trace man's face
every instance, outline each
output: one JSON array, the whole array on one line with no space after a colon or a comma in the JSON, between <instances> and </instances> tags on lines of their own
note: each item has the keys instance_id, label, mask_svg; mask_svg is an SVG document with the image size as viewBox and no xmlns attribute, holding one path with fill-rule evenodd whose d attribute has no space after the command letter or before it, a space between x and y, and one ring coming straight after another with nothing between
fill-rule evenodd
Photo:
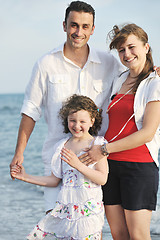
<instances>
[{"instance_id":1,"label":"man's face","mask_svg":"<svg viewBox=\"0 0 160 240\"><path fill-rule=\"evenodd\" d=\"M67 25L64 21L63 24L64 30L67 34L67 45L68 43L70 47L75 48L81 48L86 45L90 37L93 33L95 28L95 26L93 26L93 15L89 13L83 12L81 12L71 11L67 19Z\"/></svg>"}]
</instances>

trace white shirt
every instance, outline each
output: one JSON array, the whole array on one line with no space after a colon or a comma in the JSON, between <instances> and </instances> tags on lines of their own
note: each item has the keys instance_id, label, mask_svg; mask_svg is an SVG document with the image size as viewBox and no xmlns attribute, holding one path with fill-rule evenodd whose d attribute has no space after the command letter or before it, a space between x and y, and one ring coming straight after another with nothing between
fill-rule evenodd
<instances>
[{"instance_id":1,"label":"white shirt","mask_svg":"<svg viewBox=\"0 0 160 240\"><path fill-rule=\"evenodd\" d=\"M134 106L135 122L138 130L140 130L142 127L144 114L147 103L153 101L160 101L160 77L155 73L157 72L153 72L145 79L140 83L136 92L134 102ZM151 155L157 166L159 166L158 159L158 155L160 147L160 124L151 142L145 143L148 148ZM111 96L112 96L117 93L120 89L123 83L126 79L128 75L128 71L124 73L123 73L120 78L119 77L114 85L114 87Z\"/></svg>"},{"instance_id":2,"label":"white shirt","mask_svg":"<svg viewBox=\"0 0 160 240\"><path fill-rule=\"evenodd\" d=\"M107 106L108 102L107 100L110 95L113 81L119 74L122 70L122 66L120 64L111 54L94 50L90 48L88 59L85 65L82 69L65 57L64 58L63 49L64 45L63 45L53 50L38 60L33 69L31 79L26 89L24 101L21 112L32 118L36 121L41 117L42 111L42 107L44 107L44 114L45 120L48 126L48 134L43 147L42 156L44 162L50 166L50 163L53 152L53 145L67 135L63 133L63 127L60 120L58 117L58 113L63 101L64 101L74 93L88 96L97 104L98 108L102 107L103 103L105 103L103 107ZM99 134L104 135L107 128L107 123ZM104 116L106 115L104 110Z\"/></svg>"}]
</instances>

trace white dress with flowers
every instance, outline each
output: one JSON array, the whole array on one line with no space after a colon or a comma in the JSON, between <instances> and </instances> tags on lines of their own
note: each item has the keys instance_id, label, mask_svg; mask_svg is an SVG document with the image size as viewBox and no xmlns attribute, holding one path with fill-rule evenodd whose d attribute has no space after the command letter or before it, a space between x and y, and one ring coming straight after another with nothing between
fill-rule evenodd
<instances>
[{"instance_id":1,"label":"white dress with flowers","mask_svg":"<svg viewBox=\"0 0 160 240\"><path fill-rule=\"evenodd\" d=\"M67 138L60 141L57 145L55 153L52 159L52 170L53 174L59 178L62 178L62 186L58 196L55 208L41 220L27 238L29 240L33 239L58 240L101 240L101 233L104 222L104 207L102 201L102 193L101 186L94 183L88 179L82 174L78 171L60 159L60 152L66 142L69 139ZM95 137L94 145L99 145L103 144L105 138L101 137ZM94 163L88 167L94 168ZM82 152L78 155L80 155L84 152Z\"/></svg>"}]
</instances>

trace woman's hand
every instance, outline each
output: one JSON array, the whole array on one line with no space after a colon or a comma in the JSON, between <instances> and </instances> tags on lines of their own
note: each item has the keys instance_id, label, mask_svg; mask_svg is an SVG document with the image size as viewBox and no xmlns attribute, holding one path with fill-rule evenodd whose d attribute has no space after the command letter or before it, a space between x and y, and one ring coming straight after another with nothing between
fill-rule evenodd
<instances>
[{"instance_id":1,"label":"woman's hand","mask_svg":"<svg viewBox=\"0 0 160 240\"><path fill-rule=\"evenodd\" d=\"M158 67L154 66L154 71L155 69L159 77L160 75L160 67Z\"/></svg>"},{"instance_id":2,"label":"woman's hand","mask_svg":"<svg viewBox=\"0 0 160 240\"><path fill-rule=\"evenodd\" d=\"M81 162L88 166L89 165L94 163L97 162L103 158L104 158L104 157L101 151L101 145L93 145L90 149L86 149L86 153L81 155L79 158L80 161L81 159Z\"/></svg>"}]
</instances>

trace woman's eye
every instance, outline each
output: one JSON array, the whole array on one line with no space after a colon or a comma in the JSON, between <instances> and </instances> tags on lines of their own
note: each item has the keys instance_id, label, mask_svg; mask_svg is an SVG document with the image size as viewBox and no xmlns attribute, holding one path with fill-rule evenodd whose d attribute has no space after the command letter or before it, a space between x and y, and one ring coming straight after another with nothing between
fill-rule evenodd
<instances>
[{"instance_id":1,"label":"woman's eye","mask_svg":"<svg viewBox=\"0 0 160 240\"><path fill-rule=\"evenodd\" d=\"M117 50L119 51L119 53L124 52L124 49Z\"/></svg>"}]
</instances>

